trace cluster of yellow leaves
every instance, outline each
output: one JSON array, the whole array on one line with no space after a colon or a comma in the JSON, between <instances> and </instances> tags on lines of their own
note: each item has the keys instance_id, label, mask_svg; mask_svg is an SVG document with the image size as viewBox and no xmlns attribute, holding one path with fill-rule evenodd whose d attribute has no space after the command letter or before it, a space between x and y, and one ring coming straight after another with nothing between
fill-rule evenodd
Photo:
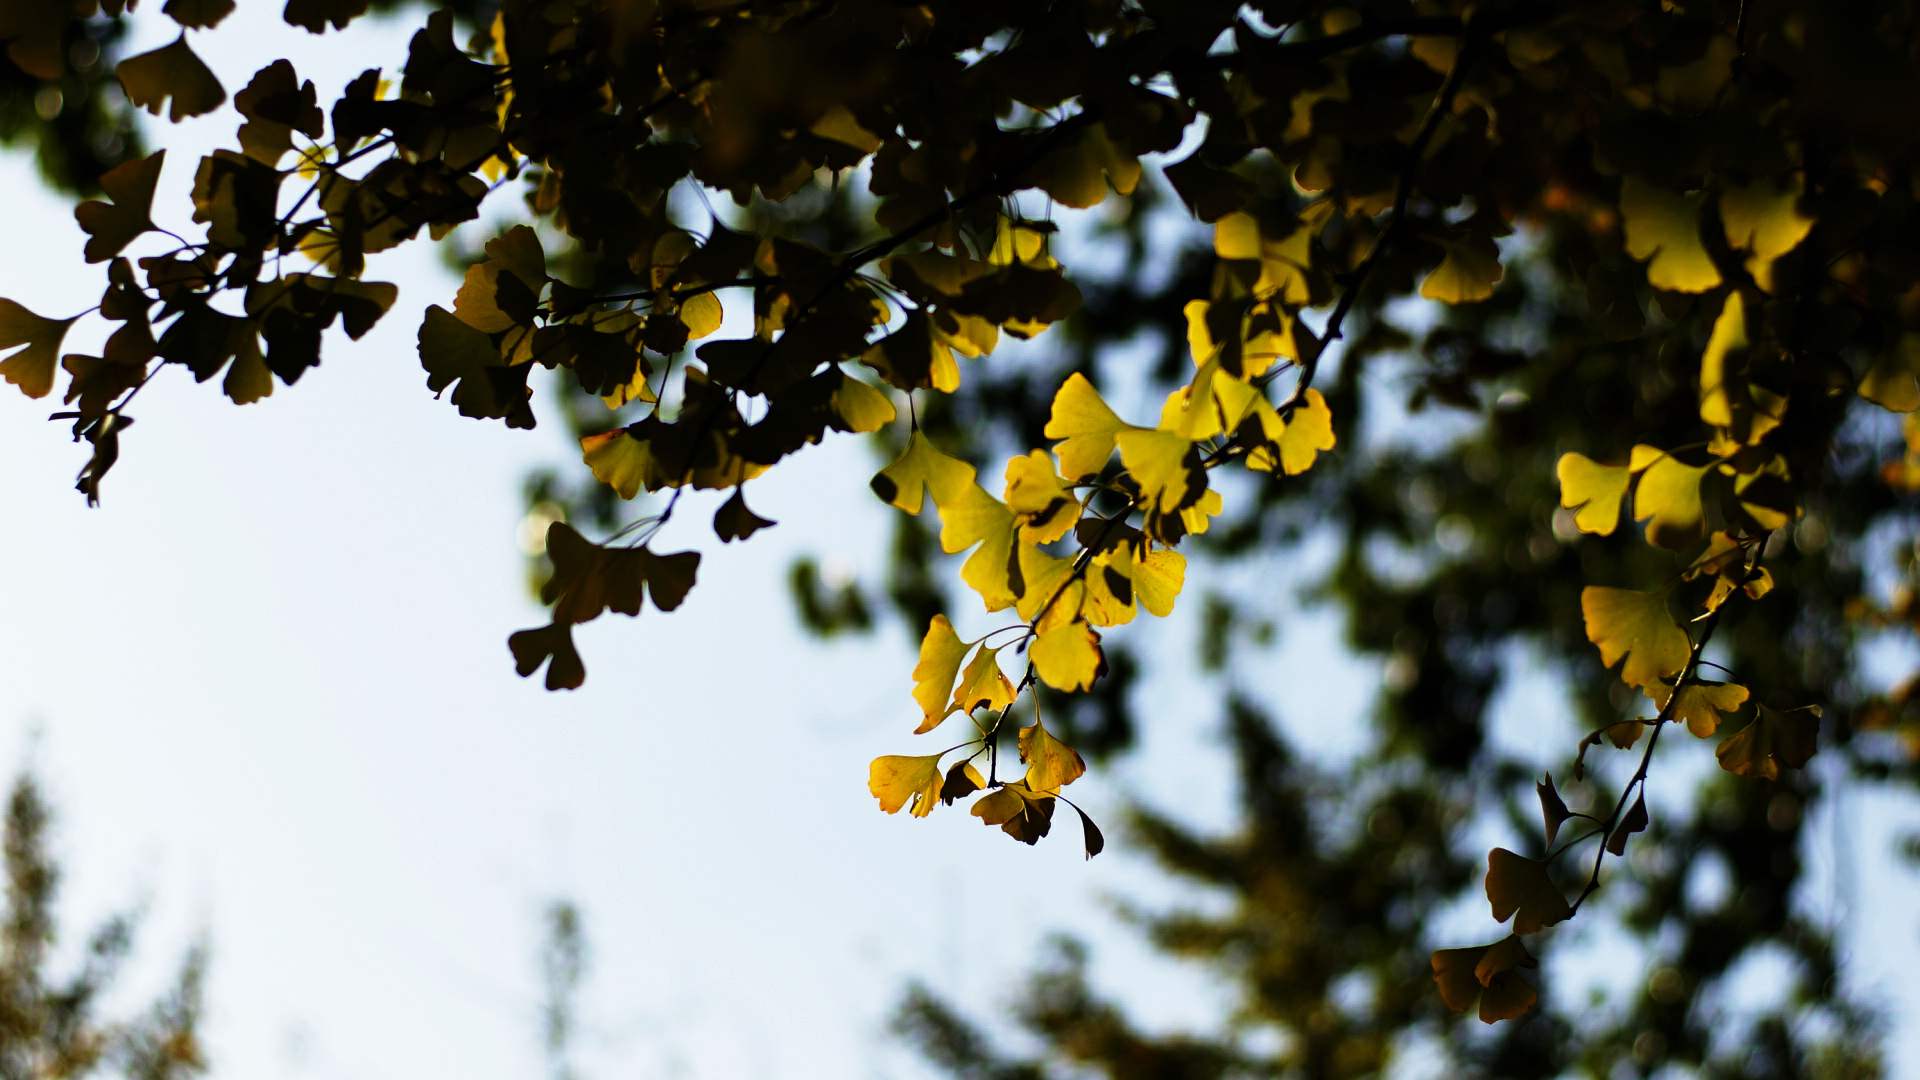
<instances>
[{"instance_id":1,"label":"cluster of yellow leaves","mask_svg":"<svg viewBox=\"0 0 1920 1080\"><path fill-rule=\"evenodd\" d=\"M1699 294L1720 286L1724 278L1707 251L1700 233L1700 216L1710 194L1703 192L1677 193L1635 176L1623 179L1619 199L1627 251L1633 258L1648 261L1648 280L1657 289ZM1795 248L1810 232L1814 221L1797 210L1801 192L1798 186L1758 181L1746 187L1731 187L1719 193L1718 208L1728 248L1747 253L1745 269L1761 290L1772 291L1772 263Z\"/></svg>"}]
</instances>

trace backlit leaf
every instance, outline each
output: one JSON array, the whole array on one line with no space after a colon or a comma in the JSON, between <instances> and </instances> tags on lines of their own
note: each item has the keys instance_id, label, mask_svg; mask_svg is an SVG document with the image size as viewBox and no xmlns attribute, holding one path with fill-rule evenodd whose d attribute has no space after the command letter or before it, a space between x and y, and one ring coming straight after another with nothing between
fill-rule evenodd
<instances>
[{"instance_id":1,"label":"backlit leaf","mask_svg":"<svg viewBox=\"0 0 1920 1080\"><path fill-rule=\"evenodd\" d=\"M1745 687L1735 684L1694 680L1690 680L1679 689L1671 711L1671 720L1685 724L1693 735L1704 738L1713 735L1723 720L1723 714L1730 714L1739 709L1748 698L1749 692ZM1656 695L1655 700L1665 707L1665 695Z\"/></svg>"},{"instance_id":2,"label":"backlit leaf","mask_svg":"<svg viewBox=\"0 0 1920 1080\"><path fill-rule=\"evenodd\" d=\"M1627 253L1637 260L1651 260L1648 269L1649 282L1656 288L1689 293L1703 292L1720 284L1721 277L1704 248L1699 231L1700 198L1676 194L1629 175L1622 183L1619 206L1624 220Z\"/></svg>"},{"instance_id":3,"label":"backlit leaf","mask_svg":"<svg viewBox=\"0 0 1920 1080\"><path fill-rule=\"evenodd\" d=\"M952 706L963 714L971 714L974 710L982 708L994 711L1004 710L1013 702L1014 686L1001 670L997 660L998 649L981 647L962 673L959 684L953 691Z\"/></svg>"},{"instance_id":4,"label":"backlit leaf","mask_svg":"<svg viewBox=\"0 0 1920 1080\"><path fill-rule=\"evenodd\" d=\"M1783 711L1757 704L1755 719L1740 731L1723 740L1716 749L1716 756L1722 768L1736 775L1774 780L1778 778L1781 767L1802 768L1816 751L1821 709L1813 706Z\"/></svg>"},{"instance_id":5,"label":"backlit leaf","mask_svg":"<svg viewBox=\"0 0 1920 1080\"><path fill-rule=\"evenodd\" d=\"M969 760L963 760L956 763L948 769L940 791L940 798L943 804L950 805L954 801L987 787L987 780Z\"/></svg>"},{"instance_id":6,"label":"backlit leaf","mask_svg":"<svg viewBox=\"0 0 1920 1080\"><path fill-rule=\"evenodd\" d=\"M905 807L913 817L926 817L938 802L943 782L940 767L940 754L922 756L889 755L876 758L870 764L869 790L878 800L882 811L892 815Z\"/></svg>"},{"instance_id":7,"label":"backlit leaf","mask_svg":"<svg viewBox=\"0 0 1920 1080\"><path fill-rule=\"evenodd\" d=\"M1065 535L1080 518L1081 506L1054 471L1053 458L1043 450L1034 450L1024 456L1011 459L1006 466L1004 499L1007 506L1019 522L1020 540L1029 543L1049 543Z\"/></svg>"},{"instance_id":8,"label":"backlit leaf","mask_svg":"<svg viewBox=\"0 0 1920 1080\"><path fill-rule=\"evenodd\" d=\"M930 493L936 505L961 497L972 483L975 471L972 466L940 452L916 429L909 437L908 445L899 457L871 480L870 487L881 499L909 513L919 514L924 494Z\"/></svg>"},{"instance_id":9,"label":"backlit leaf","mask_svg":"<svg viewBox=\"0 0 1920 1080\"><path fill-rule=\"evenodd\" d=\"M1050 417L1043 432L1048 439L1063 440L1055 446L1063 474L1070 480L1082 479L1099 472L1113 452L1116 436L1127 427L1107 405L1083 374L1075 372L1062 384L1053 400Z\"/></svg>"},{"instance_id":10,"label":"backlit leaf","mask_svg":"<svg viewBox=\"0 0 1920 1080\"><path fill-rule=\"evenodd\" d=\"M23 345L0 361L0 376L21 389L28 397L41 398L51 392L61 344L73 320L56 320L43 317L10 300L0 299L0 351Z\"/></svg>"},{"instance_id":11,"label":"backlit leaf","mask_svg":"<svg viewBox=\"0 0 1920 1080\"><path fill-rule=\"evenodd\" d=\"M1055 792L1085 774L1086 767L1079 753L1056 737L1037 719L1033 725L1020 729L1017 740L1020 759L1027 764L1026 785L1036 792Z\"/></svg>"},{"instance_id":12,"label":"backlit leaf","mask_svg":"<svg viewBox=\"0 0 1920 1080\"><path fill-rule=\"evenodd\" d=\"M1660 546L1674 549L1689 547L1703 539L1707 533L1700 487L1709 467L1688 465L1669 454L1658 454L1642 472L1634 494L1634 520L1647 522L1647 540ZM1651 448L1635 447L1636 456Z\"/></svg>"},{"instance_id":13,"label":"backlit leaf","mask_svg":"<svg viewBox=\"0 0 1920 1080\"><path fill-rule=\"evenodd\" d=\"M1526 858L1503 848L1495 848L1490 853L1485 886L1495 920L1500 923L1512 918L1515 934L1529 934L1564 920L1571 915L1571 909L1560 890L1553 883L1543 862Z\"/></svg>"},{"instance_id":14,"label":"backlit leaf","mask_svg":"<svg viewBox=\"0 0 1920 1080\"><path fill-rule=\"evenodd\" d=\"M1757 182L1743 187L1729 187L1721 193L1719 207L1728 246L1751 252L1745 266L1761 289L1772 292L1772 263L1793 249L1810 233L1814 221L1797 210L1801 191L1797 182L1785 187L1777 187L1767 182Z\"/></svg>"},{"instance_id":15,"label":"backlit leaf","mask_svg":"<svg viewBox=\"0 0 1920 1080\"><path fill-rule=\"evenodd\" d=\"M1561 490L1560 501L1562 506L1576 511L1574 518L1576 526L1583 532L1599 535L1610 535L1617 526L1621 509L1632 475L1626 466L1602 465L1578 453L1570 452L1562 455L1557 464L1556 471Z\"/></svg>"},{"instance_id":16,"label":"backlit leaf","mask_svg":"<svg viewBox=\"0 0 1920 1080\"><path fill-rule=\"evenodd\" d=\"M1560 826L1571 816L1568 809L1555 788L1551 776L1546 774L1541 782L1536 784L1536 791L1541 805L1544 827L1545 844L1550 848L1555 841Z\"/></svg>"},{"instance_id":17,"label":"backlit leaf","mask_svg":"<svg viewBox=\"0 0 1920 1080\"><path fill-rule=\"evenodd\" d=\"M913 698L922 710L923 718L915 733L923 733L932 730L952 711L950 698L954 689L954 682L970 645L960 639L945 615L936 615L931 621L921 644L918 661L912 673L915 683Z\"/></svg>"},{"instance_id":18,"label":"backlit leaf","mask_svg":"<svg viewBox=\"0 0 1920 1080\"><path fill-rule=\"evenodd\" d=\"M150 215L155 188L161 173L165 155L164 149L144 158L126 162L104 173L98 182L110 201L85 201L75 208L75 219L89 236L83 255L88 262L102 262L118 254L135 238L154 227Z\"/></svg>"},{"instance_id":19,"label":"backlit leaf","mask_svg":"<svg viewBox=\"0 0 1920 1080\"><path fill-rule=\"evenodd\" d=\"M1286 475L1298 475L1311 467L1318 453L1332 450L1335 446L1331 412L1318 389L1308 388L1299 405L1286 420L1286 426L1280 441L1281 464Z\"/></svg>"},{"instance_id":20,"label":"backlit leaf","mask_svg":"<svg viewBox=\"0 0 1920 1080\"><path fill-rule=\"evenodd\" d=\"M1603 665L1610 669L1624 658L1619 674L1626 684L1654 691L1686 666L1691 647L1688 636L1669 615L1665 593L1590 586L1582 590L1581 603L1587 636L1599 649Z\"/></svg>"},{"instance_id":21,"label":"backlit leaf","mask_svg":"<svg viewBox=\"0 0 1920 1080\"><path fill-rule=\"evenodd\" d=\"M1483 301L1493 295L1494 287L1502 278L1504 272L1498 258L1498 249L1491 238L1475 231L1457 238L1451 238L1442 242L1445 253L1442 263L1425 278L1420 287L1420 295L1426 299L1455 304Z\"/></svg>"},{"instance_id":22,"label":"backlit leaf","mask_svg":"<svg viewBox=\"0 0 1920 1080\"><path fill-rule=\"evenodd\" d=\"M1031 655L1038 677L1048 685L1063 691L1076 691L1090 688L1104 665L1098 634L1083 622L1076 621L1042 630L1031 645Z\"/></svg>"},{"instance_id":23,"label":"backlit leaf","mask_svg":"<svg viewBox=\"0 0 1920 1080\"><path fill-rule=\"evenodd\" d=\"M169 119L174 122L213 111L226 101L226 92L213 73L188 45L184 31L172 44L122 60L116 72L130 102L158 116L171 98Z\"/></svg>"},{"instance_id":24,"label":"backlit leaf","mask_svg":"<svg viewBox=\"0 0 1920 1080\"><path fill-rule=\"evenodd\" d=\"M1035 792L1021 781L1006 784L975 802L971 812L989 826L999 825L1004 833L1031 846L1048 833L1056 801L1053 796Z\"/></svg>"},{"instance_id":25,"label":"backlit leaf","mask_svg":"<svg viewBox=\"0 0 1920 1080\"><path fill-rule=\"evenodd\" d=\"M1892 348L1883 350L1877 355L1857 386L1859 396L1894 412L1911 413L1920 408L1920 334L1909 333L1903 335Z\"/></svg>"},{"instance_id":26,"label":"backlit leaf","mask_svg":"<svg viewBox=\"0 0 1920 1080\"><path fill-rule=\"evenodd\" d=\"M1606 840L1606 850L1617 856L1623 856L1630 837L1646 828L1649 822L1643 790Z\"/></svg>"}]
</instances>

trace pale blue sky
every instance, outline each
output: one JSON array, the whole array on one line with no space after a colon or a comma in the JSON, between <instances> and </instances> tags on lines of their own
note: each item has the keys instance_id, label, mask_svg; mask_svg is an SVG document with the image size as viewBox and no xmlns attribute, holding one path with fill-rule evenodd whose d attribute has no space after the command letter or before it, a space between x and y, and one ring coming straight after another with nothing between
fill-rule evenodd
<instances>
[{"instance_id":1,"label":"pale blue sky","mask_svg":"<svg viewBox=\"0 0 1920 1080\"><path fill-rule=\"evenodd\" d=\"M583 691L556 695L514 675L504 636L542 618L521 587L519 478L533 463L575 459L556 423L527 434L465 419L427 393L412 341L420 308L450 297L455 284L422 244L375 260L368 276L402 285L395 311L362 342L331 341L321 368L245 409L169 370L144 391L100 510L88 511L70 483L83 458L42 403L0 392L0 459L9 462L0 592L0 765L33 755L58 807L72 926L141 897L151 912L136 983L150 989L196 930L213 939L210 1039L218 1077L526 1077L537 1068L537 925L542 900L558 892L581 902L593 951L582 1059L588 1076L912 1076L919 1070L882 1027L907 978L950 974L952 996L984 1011L1028 971L1041 934L1059 927L1095 937L1094 970L1158 1028L1217 1016L1218 988L1157 962L1109 916L1102 894L1172 895L1118 840L1094 863L1082 862L1074 825L1031 850L948 808L921 822L879 814L864 784L872 755L914 751L910 645L896 631L824 644L802 634L791 615L784 572L800 552L876 566L892 512L865 489L875 463L857 439L835 436L754 484L754 510L781 523L746 544L717 545L695 503L659 544L702 548L701 583L673 616L603 617L578 633L591 674ZM1212 699L1175 674L1141 689L1144 753L1075 786L1097 818L1131 791L1223 824L1230 809ZM12 255L0 260L0 293L53 316L90 306L101 287L66 204L39 192L26 160L3 157ZM361 69L403 59L406 30L366 20L323 44L278 23L278 5L244 5L226 27L193 40L231 90L270 58L286 54L328 95ZM1264 671L1296 733L1343 729L1372 691L1376 669L1341 658L1330 617L1297 612L1278 594L1284 632ZM1909 879L1886 877L1884 837L1914 810L1903 803L1871 814L1857 854L1888 888L1861 892L1854 913L1880 927L1861 978L1891 988L1916 955ZM226 112L160 135L172 149L159 206L176 208L196 154L231 141L236 118ZM1546 688L1514 690L1509 735L1550 755L1567 737L1532 720ZM1146 649L1189 658L1195 620L1117 630ZM1904 1032L1903 1062L1920 1072L1920 1043ZM1194 588L1229 582L1196 564ZM83 323L70 347L97 342Z\"/></svg>"}]
</instances>

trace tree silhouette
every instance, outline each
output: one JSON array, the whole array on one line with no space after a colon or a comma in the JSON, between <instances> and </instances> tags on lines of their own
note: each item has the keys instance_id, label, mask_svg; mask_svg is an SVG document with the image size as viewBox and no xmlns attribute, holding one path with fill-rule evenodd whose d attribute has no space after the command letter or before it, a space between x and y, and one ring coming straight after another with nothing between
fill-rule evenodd
<instances>
[{"instance_id":1,"label":"tree silhouette","mask_svg":"<svg viewBox=\"0 0 1920 1080\"><path fill-rule=\"evenodd\" d=\"M199 1032L203 952L197 949L188 954L171 989L139 1014L125 1020L104 1016L104 1001L132 950L136 920L125 915L107 920L89 934L76 970L58 972L52 954L61 937L56 906L60 871L48 849L49 810L32 775L23 773L14 779L8 797L4 830L6 905L0 932L0 1074L8 1078L113 1076L137 1080L178 1080L205 1072Z\"/></svg>"},{"instance_id":2,"label":"tree silhouette","mask_svg":"<svg viewBox=\"0 0 1920 1080\"><path fill-rule=\"evenodd\" d=\"M1793 949L1813 994L1831 995L1831 949L1791 902L1810 761L1910 784L1916 719L1908 689L1863 674L1855 647L1868 634L1913 628L1910 500L1920 483L1920 268L1911 260L1913 5L1191 2L965 3L513 0L494 8L429 5L396 81L371 68L329 105L281 58L233 93L238 143L195 164L190 224L153 203L166 151L115 166L76 212L108 284L95 310L55 319L0 301L0 374L34 398L63 387L62 419L90 449L76 487L97 503L145 383L174 367L248 405L306 376L335 329L357 340L395 304L394 286L367 278L381 251L470 222L498 187L523 193L527 219L485 242L450 304L426 309L417 336L427 387L466 417L529 429L538 368L579 433L590 495L555 477L533 485L547 529L549 622L507 638L517 670L568 690L587 678L574 629L606 613L671 612L697 583L699 552L679 550L689 492L715 492L712 531L729 543L774 525L749 508L746 485L832 432L867 434L896 452L871 488L903 514L887 588L920 640L912 728L946 749L875 759L869 785L882 810L924 816L951 802L1029 845L1050 834L1060 802L1075 810L1089 858L1106 839L1062 790L1128 735L1126 623L1175 613L1191 553L1289 559L1313 536L1339 542L1322 591L1345 606L1353 646L1388 658L1371 764L1335 794L1289 801L1280 751L1240 718L1254 854L1190 837L1152 815L1136 823L1177 869L1261 889L1239 923L1189 929L1224 948L1257 925L1270 898L1240 860L1283 857L1330 879L1301 898L1376 954L1354 969L1327 942L1254 931L1256 1007L1302 1041L1282 1065L1314 1072L1372 1068L1431 1004L1400 996L1430 977L1443 1004L1493 1023L1534 1009L1537 934L1588 909L1621 859L1646 860L1615 904L1632 929L1682 950L1634 1016L1653 1058L1719 1067L1707 1017L1672 1007L1768 940ZM1486 710L1522 643L1550 659L1581 721L1546 778L1489 743ZM114 68L127 102L175 121L215 112L229 95L192 48L234 5L169 2L178 38ZM14 65L42 79L67 78L67 7L9 0L0 23ZM1479 888L1508 937L1436 952L1410 981L1397 951L1428 946L1423 910L1467 888ZM1688 812L1647 798L1650 770L1681 728L1714 745L1725 779ZM1311 823L1346 799L1419 840L1421 870L1343 871L1390 848L1379 836L1327 852ZM1477 810L1537 796L1539 824L1468 866L1454 845ZM1567 1067L1576 1043L1548 1036L1562 1014L1500 1038L1518 1072ZM1686 866L1711 851L1738 883L1727 911L1692 910ZM1243 598L1213 596L1201 614L1215 659L1263 614ZM1385 1006L1327 1020L1338 975L1373 966ZM286 19L321 35L365 12L361 0L289 0ZM857 592L824 597L802 569L795 581L816 626L864 620ZM1113 1038L1114 1060L1153 1061L1151 1043L1087 1013L1075 1038ZM99 355L61 352L81 316L108 324ZM1115 379L1095 359L1144 342L1157 359ZM950 597L934 553L956 554L969 598ZM128 16L116 4L81 5L85 34ZM1805 1040L1787 1029L1772 1060L1799 1068ZM1275 839L1267 814L1294 814L1301 835ZM1403 381L1387 396L1364 377L1386 365ZM1664 877L1660 851L1689 854Z\"/></svg>"}]
</instances>

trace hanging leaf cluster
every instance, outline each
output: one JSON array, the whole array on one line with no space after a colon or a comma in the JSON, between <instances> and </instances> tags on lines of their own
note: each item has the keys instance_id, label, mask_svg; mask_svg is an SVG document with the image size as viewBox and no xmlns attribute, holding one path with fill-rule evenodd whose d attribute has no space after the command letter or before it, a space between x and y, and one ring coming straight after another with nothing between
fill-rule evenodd
<instances>
[{"instance_id":1,"label":"hanging leaf cluster","mask_svg":"<svg viewBox=\"0 0 1920 1080\"><path fill-rule=\"evenodd\" d=\"M1633 777L1605 804L1573 811L1546 780L1542 855L1493 849L1485 891L1506 939L1432 957L1442 999L1491 1021L1522 1015L1535 1000L1527 938L1574 915L1653 818L1643 788L1666 726L1712 740L1727 772L1769 782L1805 765L1820 745L1818 705L1777 699L1762 673L1707 678L1709 642L1721 621L1774 588L1768 557L1799 516L1852 400L1910 415L1920 404L1920 275L1910 261L1913 139L1901 105L1919 87L1898 26L1813 4L1226 3L965 3L508 0L479 25L434 4L392 70L369 69L329 103L282 58L229 94L193 47L234 4L166 3L173 40L116 66L127 102L174 122L237 111L233 145L185 163L158 152L112 169L75 214L106 283L97 306L63 319L0 300L0 375L32 398L61 394L59 418L88 449L76 486L98 503L142 387L171 367L247 406L306 376L340 334L359 339L396 303L395 287L368 278L370 258L421 236L442 240L503 186L522 194L526 219L487 240L454 295L425 308L415 339L424 388L467 419L533 428L536 392L598 401L604 416L580 442L583 475L650 512L599 542L561 521L547 531L549 622L508 639L517 670L568 690L587 677L572 629L606 612L673 611L695 586L698 553L660 549L688 491L725 492L711 526L724 542L773 526L750 507L745 485L834 432L904 443L869 485L879 500L926 521L979 605L932 617L909 679L914 734L966 736L943 751L875 758L868 784L882 811L923 817L952 802L1028 845L1045 836L1084 760L1043 722L1040 696L1085 694L1109 673L1109 639L1141 615L1171 616L1189 572L1185 550L1238 509L1227 493L1312 483L1315 464L1343 451L1343 417L1323 375L1341 364L1350 315L1405 297L1448 306L1499 304L1509 274L1525 272L1529 231L1574 222L1590 329L1620 344L1613 392L1630 401L1650 377L1696 384L1697 415L1591 435L1557 464L1562 521L1597 544L1639 542L1671 573L1588 585L1578 613L1601 662L1655 713L1610 721L1579 744L1572 774L1584 781L1590 747L1642 748ZM1083 308L1056 219L1082 209L1114 214L1163 187L1212 235L1203 288L1166 300L1185 318L1187 362L1156 414L1118 410L1084 372L1058 381L1041 437L984 471L990 452L924 431L920 412L1009 340L1040 340ZM841 183L863 189L857 236L765 211ZM4 0L0 40L27 71L54 66L40 2ZM288 0L286 21L326 39L366 11L365 2ZM1884 475L1896 492L1920 489L1920 441L1911 422ZM1591 868L1571 901L1557 873L1559 855L1593 841ZM190 206L156 207L154 194L169 167L192 173ZM62 351L79 319L104 323L95 354ZM124 18L132 3L76 6L77 18ZM1081 813L1087 855L1105 841Z\"/></svg>"}]
</instances>

